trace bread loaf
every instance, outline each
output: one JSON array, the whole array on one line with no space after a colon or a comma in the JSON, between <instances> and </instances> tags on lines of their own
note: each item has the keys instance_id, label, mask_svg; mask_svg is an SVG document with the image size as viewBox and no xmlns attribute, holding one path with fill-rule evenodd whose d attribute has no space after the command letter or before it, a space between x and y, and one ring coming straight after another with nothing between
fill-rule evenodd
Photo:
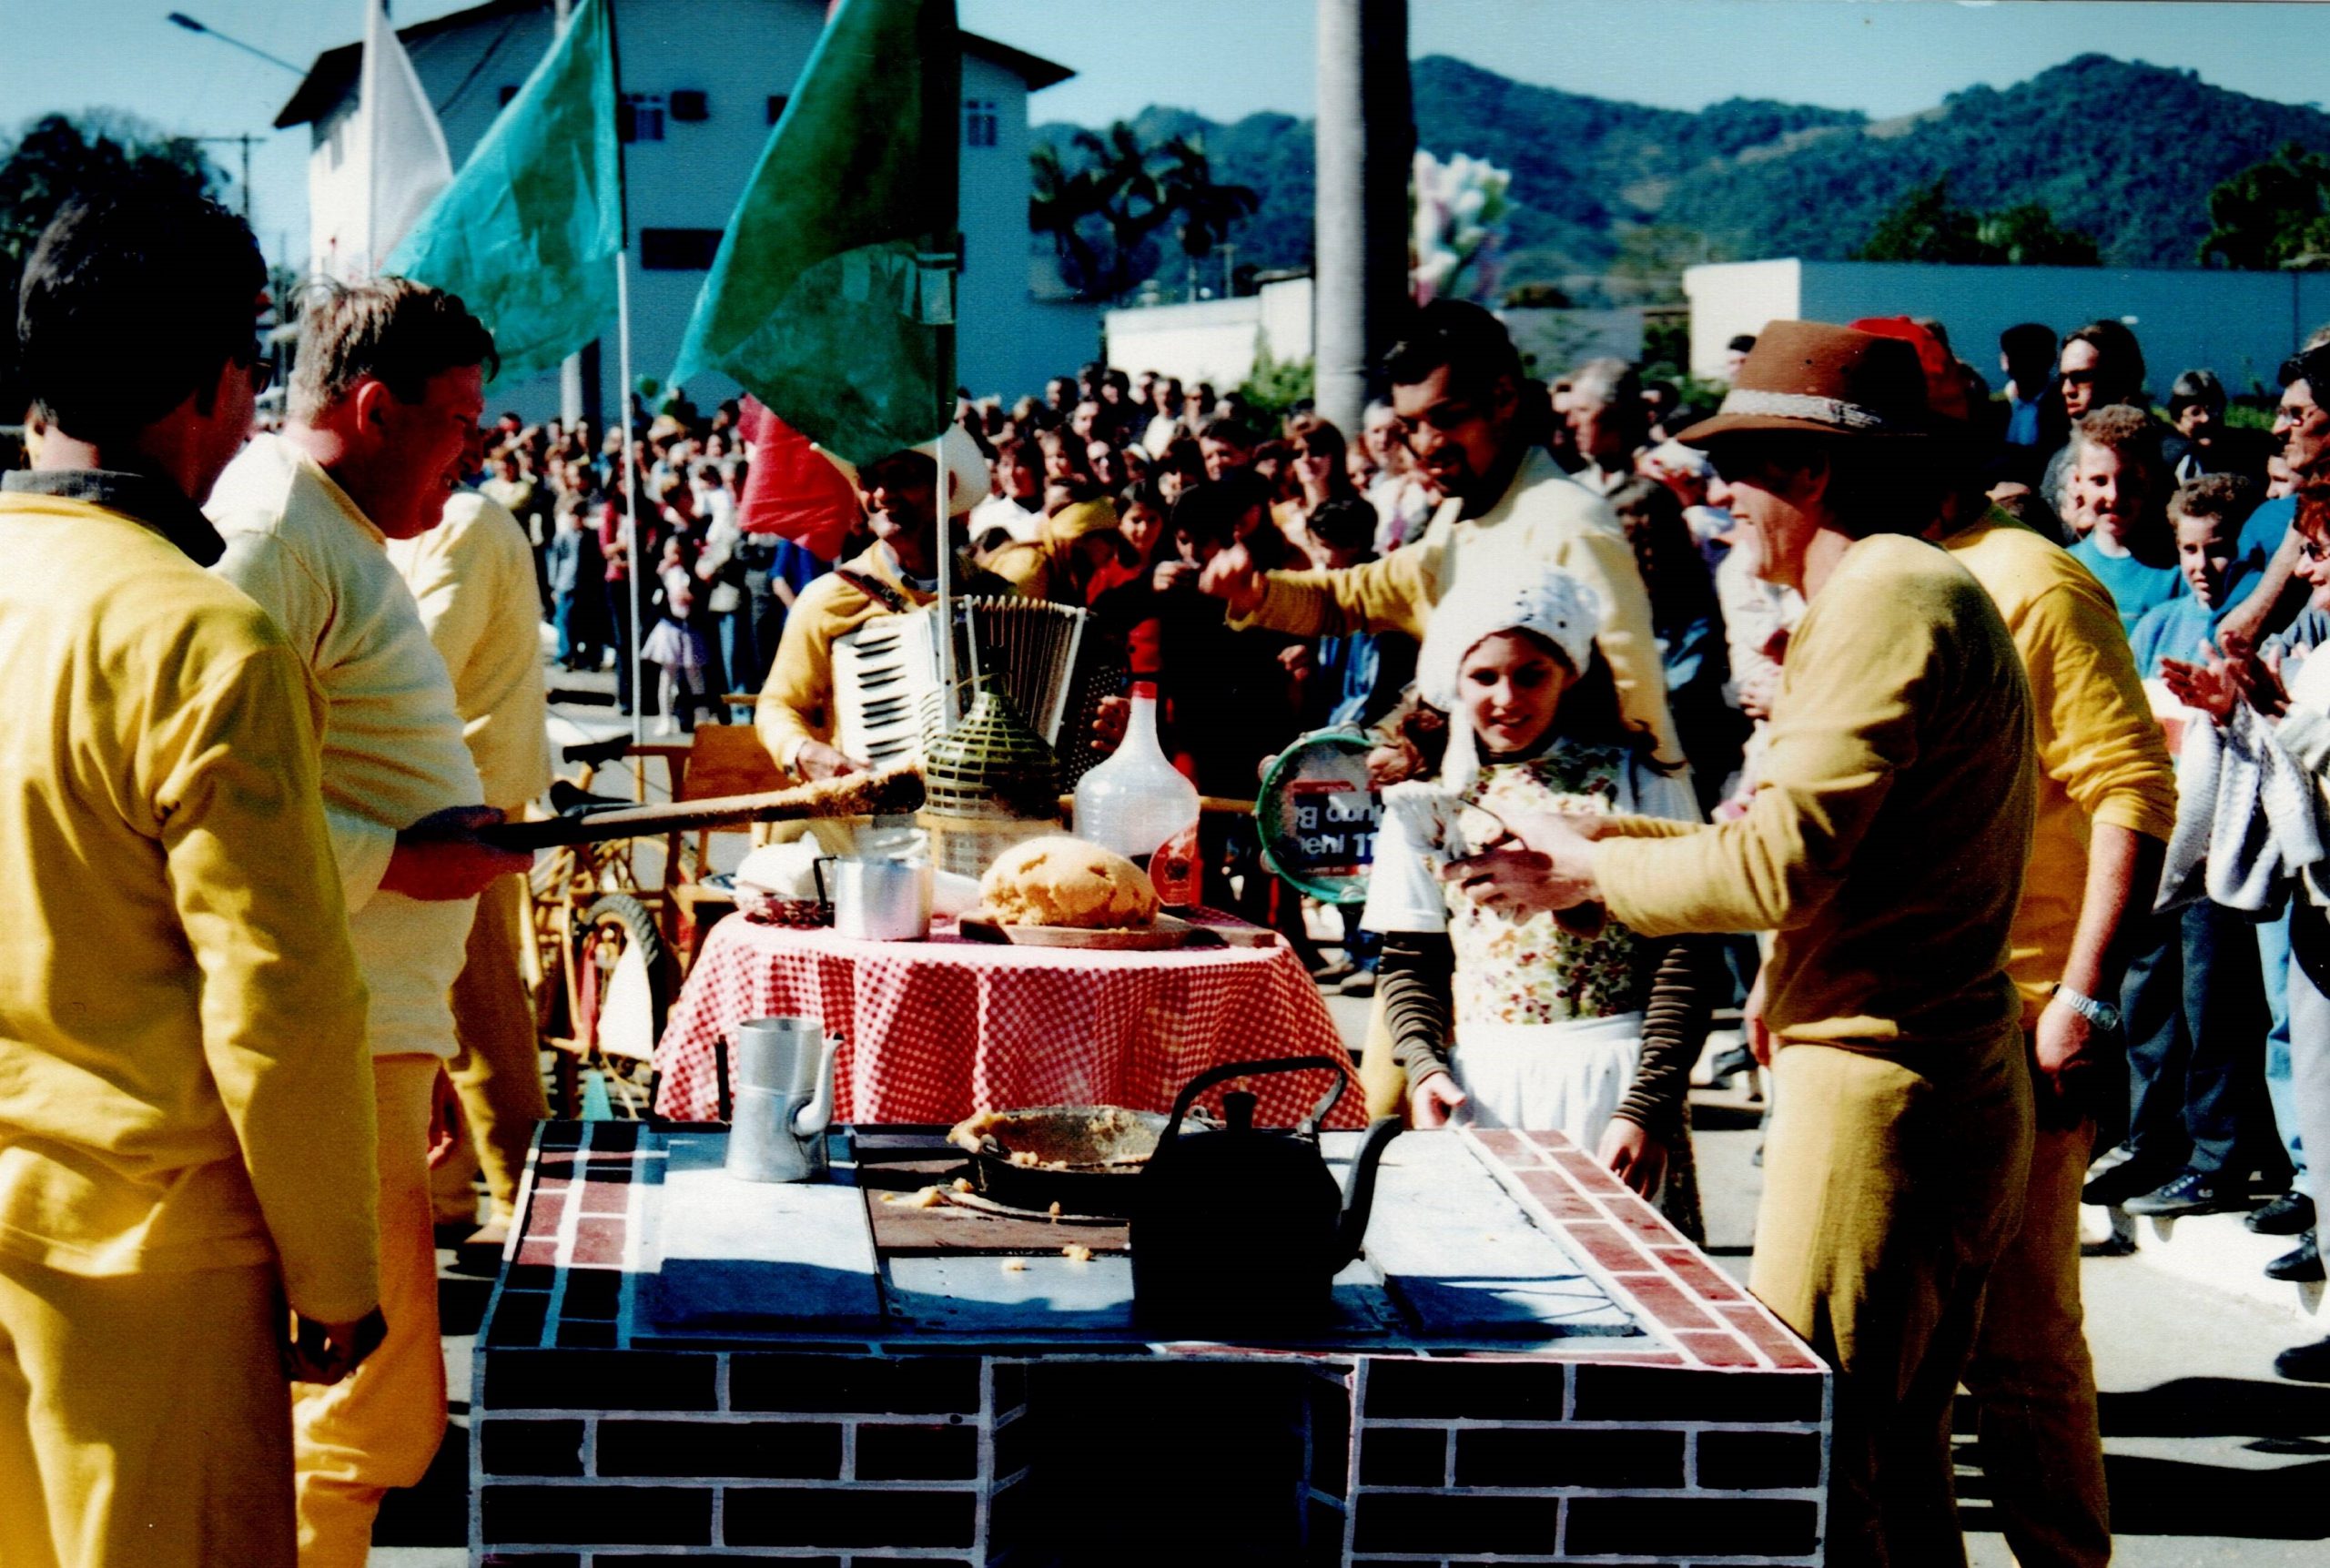
<instances>
[{"instance_id":1,"label":"bread loaf","mask_svg":"<svg viewBox=\"0 0 2330 1568\"><path fill-rule=\"evenodd\" d=\"M1150 877L1128 859L1070 835L1053 835L1024 841L997 859L981 881L982 902L987 914L998 924L1065 926L1090 929L1120 929L1152 925L1160 905Z\"/></svg>"}]
</instances>

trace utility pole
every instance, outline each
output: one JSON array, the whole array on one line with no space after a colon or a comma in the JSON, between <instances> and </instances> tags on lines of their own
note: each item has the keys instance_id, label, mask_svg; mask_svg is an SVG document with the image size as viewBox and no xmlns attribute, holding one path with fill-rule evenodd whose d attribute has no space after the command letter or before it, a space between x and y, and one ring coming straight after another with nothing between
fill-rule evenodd
<instances>
[{"instance_id":1,"label":"utility pole","mask_svg":"<svg viewBox=\"0 0 2330 1568\"><path fill-rule=\"evenodd\" d=\"M1347 431L1357 431L1366 400L1379 388L1381 358L1390 345L1407 298L1408 188L1415 138L1407 64L1407 0L1318 0L1314 321L1316 397L1320 413Z\"/></svg>"},{"instance_id":2,"label":"utility pole","mask_svg":"<svg viewBox=\"0 0 2330 1568\"><path fill-rule=\"evenodd\" d=\"M252 217L251 169L251 145L262 138L251 134L236 135L195 137L187 139L202 144L223 143L238 143L241 150L241 215L248 227Z\"/></svg>"}]
</instances>

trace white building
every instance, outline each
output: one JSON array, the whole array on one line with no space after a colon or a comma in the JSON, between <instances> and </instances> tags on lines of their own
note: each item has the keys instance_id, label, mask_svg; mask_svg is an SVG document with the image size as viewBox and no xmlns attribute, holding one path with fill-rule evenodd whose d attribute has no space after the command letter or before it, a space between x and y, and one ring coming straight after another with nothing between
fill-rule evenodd
<instances>
[{"instance_id":1,"label":"white building","mask_svg":"<svg viewBox=\"0 0 2330 1568\"><path fill-rule=\"evenodd\" d=\"M633 265L633 374L661 379L674 364L696 298L730 215L824 25L825 0L612 0L617 36ZM1044 269L1031 267L1028 96L1072 76L1069 68L966 32L963 44L959 221L965 244L958 295L957 381L978 395L1038 393L1047 377L1072 371L1098 351L1098 313L1091 305L1034 294ZM553 41L552 0L495 0L399 30L459 167ZM357 93L360 47L355 43L322 53L275 124L312 126L309 185L313 233L330 234L332 172L342 157ZM492 389L491 402L537 419L558 411L557 377ZM611 321L602 358L598 406L615 407L616 366ZM703 408L735 390L727 378L704 375L687 389Z\"/></svg>"},{"instance_id":2,"label":"white building","mask_svg":"<svg viewBox=\"0 0 2330 1568\"><path fill-rule=\"evenodd\" d=\"M1842 323L1866 317L1906 315L1941 320L1956 353L1997 385L1999 333L2022 321L2044 323L2062 335L2097 319L2119 319L2133 330L2143 347L2153 396L2163 400L2173 379L2186 369L2211 368L2234 395L2274 388L2275 370L2330 314L2330 273L2016 267L1969 267L1895 263L1818 262L1789 258L1700 266L1686 269L1694 375L1720 377L1725 345L1734 335L1758 333L1768 320L1788 319Z\"/></svg>"},{"instance_id":3,"label":"white building","mask_svg":"<svg viewBox=\"0 0 2330 1568\"><path fill-rule=\"evenodd\" d=\"M1304 275L1266 282L1251 296L1109 309L1104 313L1108 363L1131 374L1150 369L1192 385L1204 381L1221 390L1235 387L1252 374L1264 350L1281 365L1313 359L1314 295L1312 277ZM1642 355L1646 315L1640 308L1588 310L1527 308L1498 310L1532 374L1548 379L1591 358L1608 356L1635 360Z\"/></svg>"}]
</instances>

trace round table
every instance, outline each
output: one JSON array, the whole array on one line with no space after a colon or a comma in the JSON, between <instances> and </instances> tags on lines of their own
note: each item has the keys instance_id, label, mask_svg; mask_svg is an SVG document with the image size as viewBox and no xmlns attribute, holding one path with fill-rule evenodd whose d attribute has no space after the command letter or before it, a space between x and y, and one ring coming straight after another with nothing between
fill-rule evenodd
<instances>
[{"instance_id":1,"label":"round table","mask_svg":"<svg viewBox=\"0 0 2330 1568\"><path fill-rule=\"evenodd\" d=\"M1349 1060L1331 1016L1301 963L1286 945L1194 946L1161 952L1112 952L995 945L963 940L942 922L927 943L875 943L729 916L710 931L655 1052L658 1113L680 1120L711 1120L718 1115L715 1052L743 1021L778 1015L817 1018L845 1041L838 1054L836 1120L890 1124L950 1124L979 1111L1060 1104L1104 1104L1165 1112L1182 1086L1204 1069L1228 1062L1317 1054ZM1294 1126L1327 1089L1325 1072L1254 1077L1258 1126ZM1351 1085L1325 1125L1350 1128L1364 1125L1363 1096Z\"/></svg>"}]
</instances>

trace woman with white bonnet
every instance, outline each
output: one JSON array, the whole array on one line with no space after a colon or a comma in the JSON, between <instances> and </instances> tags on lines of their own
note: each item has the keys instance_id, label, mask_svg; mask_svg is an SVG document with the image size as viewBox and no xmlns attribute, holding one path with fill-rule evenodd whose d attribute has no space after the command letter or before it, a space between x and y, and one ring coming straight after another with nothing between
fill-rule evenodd
<instances>
[{"instance_id":1,"label":"woman with white bonnet","mask_svg":"<svg viewBox=\"0 0 2330 1568\"><path fill-rule=\"evenodd\" d=\"M1594 648L1602 610L1593 591L1570 573L1551 568L1529 582L1470 585L1434 608L1418 664L1419 696L1446 716L1447 750L1437 778L1389 787L1363 925L1385 937L1380 986L1415 1128L1467 1118L1475 1126L1561 1131L1645 1195L1656 1196L1682 1229L1699 1232L1685 1112L1687 1076L1708 1027L1700 944L1645 938L1593 909L1514 918L1438 877L1439 866L1504 837L1506 818L1544 814L1650 815L1698 820L1688 784L1654 763L1652 737L1624 723L1609 671Z\"/></svg>"}]
</instances>

